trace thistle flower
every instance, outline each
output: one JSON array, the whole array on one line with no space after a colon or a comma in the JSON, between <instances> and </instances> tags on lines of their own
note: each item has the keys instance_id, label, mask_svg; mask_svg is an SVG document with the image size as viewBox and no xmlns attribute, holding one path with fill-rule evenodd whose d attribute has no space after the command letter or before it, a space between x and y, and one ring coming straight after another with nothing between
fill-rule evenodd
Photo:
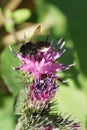
<instances>
[{"instance_id":1,"label":"thistle flower","mask_svg":"<svg viewBox=\"0 0 87 130\"><path fill-rule=\"evenodd\" d=\"M73 64L67 65L58 63L57 60L65 51L65 48L62 52L61 50L63 47L65 42L64 42L60 39L56 45L54 47L51 45L47 48L43 50L38 50L36 55L36 59L33 54L31 57L30 55L26 55L24 58L23 55L19 53L18 55L17 53L17 57L22 61L22 65L15 69L20 70L21 70L30 74L32 74L35 79L37 79L41 77L41 75L46 74L50 75L54 75L58 80L60 78L54 74L57 72L61 72L61 71L69 69ZM61 43L61 45L59 49L57 49L59 44ZM52 44L52 41L49 43Z\"/></svg>"},{"instance_id":2,"label":"thistle flower","mask_svg":"<svg viewBox=\"0 0 87 130\"><path fill-rule=\"evenodd\" d=\"M40 79L36 79L33 84L30 88L30 100L31 98L33 105L34 103L34 106L38 105L42 105L42 106L49 102L55 95L57 88L57 86L54 80L51 76L47 75L42 75Z\"/></svg>"},{"instance_id":3,"label":"thistle flower","mask_svg":"<svg viewBox=\"0 0 87 130\"><path fill-rule=\"evenodd\" d=\"M67 65L60 63L57 62L57 59L65 52L65 48L63 51L62 49L65 43L61 38L56 44L55 46L51 45L53 44L53 39L49 44L46 40L45 43L48 43L50 46L48 48L40 49L41 47L38 48L37 49L35 43L32 47L29 43L33 44L31 43L33 42L28 42L24 45L22 46L20 50L21 53L16 53L11 47L10 49L13 53L16 56L21 60L22 64L22 65L14 69L19 70L21 70L27 73L27 74L31 74L33 76L34 80L32 80L32 83L28 84L27 89L30 91L27 91L25 105L23 110L18 121L18 124L15 130L59 130L64 129L71 130L79 130L79 128L81 128L79 123L75 123L74 120L69 120L69 117L63 118L60 114L54 113L54 114L49 111L53 111L51 109L50 100L55 96L57 89L56 79L62 81L56 74L56 72L61 72L61 71L69 69L73 64ZM25 51L24 49L25 47ZM36 51L36 55L35 53ZM38 108L39 106L39 110Z\"/></svg>"}]
</instances>

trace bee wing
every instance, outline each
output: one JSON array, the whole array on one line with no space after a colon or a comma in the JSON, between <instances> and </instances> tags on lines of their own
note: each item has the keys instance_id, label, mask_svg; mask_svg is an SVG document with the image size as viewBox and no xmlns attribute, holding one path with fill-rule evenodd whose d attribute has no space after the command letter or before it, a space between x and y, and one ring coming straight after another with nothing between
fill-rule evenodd
<instances>
[{"instance_id":1,"label":"bee wing","mask_svg":"<svg viewBox=\"0 0 87 130\"><path fill-rule=\"evenodd\" d=\"M37 26L37 27L34 32L30 40L30 41L34 41L32 40L35 39L39 34L40 36L41 30L41 25Z\"/></svg>"}]
</instances>

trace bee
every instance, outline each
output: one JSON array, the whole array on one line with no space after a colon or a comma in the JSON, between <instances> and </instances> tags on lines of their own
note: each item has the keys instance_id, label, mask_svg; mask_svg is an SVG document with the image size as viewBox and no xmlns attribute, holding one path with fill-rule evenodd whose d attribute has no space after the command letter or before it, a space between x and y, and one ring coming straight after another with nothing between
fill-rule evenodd
<instances>
[{"instance_id":1,"label":"bee","mask_svg":"<svg viewBox=\"0 0 87 130\"><path fill-rule=\"evenodd\" d=\"M26 43L21 46L19 52L21 52L23 57L24 57L29 54L31 57L32 55L36 56L37 52L37 50L41 50L45 48L48 48L50 46L50 42L49 44L48 39L49 35L47 36L45 41L38 41L34 42L33 43L32 38L37 36L40 32L41 28L40 24L35 30L32 37L31 37L30 41L27 41Z\"/></svg>"}]
</instances>

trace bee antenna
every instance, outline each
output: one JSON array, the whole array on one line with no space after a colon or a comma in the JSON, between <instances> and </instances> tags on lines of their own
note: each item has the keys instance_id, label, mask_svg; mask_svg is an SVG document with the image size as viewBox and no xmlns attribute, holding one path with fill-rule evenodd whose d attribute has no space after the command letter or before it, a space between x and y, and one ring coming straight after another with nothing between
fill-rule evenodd
<instances>
[{"instance_id":1,"label":"bee antenna","mask_svg":"<svg viewBox=\"0 0 87 130\"><path fill-rule=\"evenodd\" d=\"M28 41L26 36L24 32L24 38L26 44Z\"/></svg>"},{"instance_id":2,"label":"bee antenna","mask_svg":"<svg viewBox=\"0 0 87 130\"><path fill-rule=\"evenodd\" d=\"M49 32L48 35L46 37L46 43L48 41L50 34Z\"/></svg>"}]
</instances>

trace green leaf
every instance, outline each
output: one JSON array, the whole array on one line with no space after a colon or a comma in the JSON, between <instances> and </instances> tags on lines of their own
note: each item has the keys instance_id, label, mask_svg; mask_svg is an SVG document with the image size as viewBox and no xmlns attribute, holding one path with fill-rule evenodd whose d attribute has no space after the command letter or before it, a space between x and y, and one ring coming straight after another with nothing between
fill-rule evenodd
<instances>
[{"instance_id":1,"label":"green leaf","mask_svg":"<svg viewBox=\"0 0 87 130\"><path fill-rule=\"evenodd\" d=\"M2 53L1 56L1 75L9 90L9 91L15 95L17 94L22 87L22 79L20 77L20 73L19 73L11 68L13 67L11 66L17 67L20 62L19 59L12 54L8 47L6 47Z\"/></svg>"},{"instance_id":2,"label":"green leaf","mask_svg":"<svg viewBox=\"0 0 87 130\"><path fill-rule=\"evenodd\" d=\"M19 24L27 20L31 15L31 13L29 9L23 8L25 9L21 9L14 11L12 15L14 20L15 20L15 23Z\"/></svg>"},{"instance_id":3,"label":"green leaf","mask_svg":"<svg viewBox=\"0 0 87 130\"><path fill-rule=\"evenodd\" d=\"M13 130L15 125L15 121L14 117L13 108L14 99L12 97L4 96L5 97L0 96L0 130Z\"/></svg>"},{"instance_id":4,"label":"green leaf","mask_svg":"<svg viewBox=\"0 0 87 130\"><path fill-rule=\"evenodd\" d=\"M83 92L78 89L77 89L74 87L66 87L64 86L63 88L62 86L58 92L57 98L59 102L58 106L62 112L67 113L71 115L77 119L79 122L80 120L83 130L85 129L85 126L87 111L86 96ZM72 86L74 86L73 83Z\"/></svg>"},{"instance_id":5,"label":"green leaf","mask_svg":"<svg viewBox=\"0 0 87 130\"><path fill-rule=\"evenodd\" d=\"M16 115L20 115L22 112L24 107L24 103L26 96L24 90L21 90L17 98L15 106L15 113Z\"/></svg>"},{"instance_id":6,"label":"green leaf","mask_svg":"<svg viewBox=\"0 0 87 130\"><path fill-rule=\"evenodd\" d=\"M4 25L7 32L12 32L14 28L14 23L11 17L12 17L12 12L9 10L8 9L5 13L6 17L5 24Z\"/></svg>"},{"instance_id":7,"label":"green leaf","mask_svg":"<svg viewBox=\"0 0 87 130\"><path fill-rule=\"evenodd\" d=\"M7 32L12 32L14 27L14 24L10 18L8 21L6 21L4 25Z\"/></svg>"}]
</instances>

